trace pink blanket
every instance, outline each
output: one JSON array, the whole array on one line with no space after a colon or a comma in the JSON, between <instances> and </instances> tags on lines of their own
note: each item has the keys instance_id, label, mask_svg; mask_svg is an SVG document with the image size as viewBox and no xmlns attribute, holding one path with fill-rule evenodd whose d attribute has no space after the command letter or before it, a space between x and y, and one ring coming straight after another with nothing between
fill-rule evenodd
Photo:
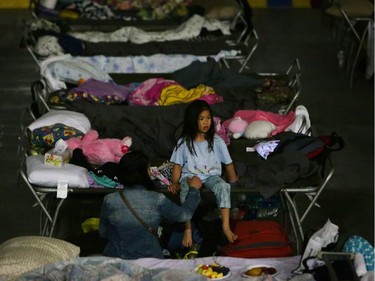
<instances>
[{"instance_id":1,"label":"pink blanket","mask_svg":"<svg viewBox=\"0 0 375 281\"><path fill-rule=\"evenodd\" d=\"M280 114L276 113L259 110L240 110L236 111L233 117L224 121L222 125L228 128L229 123L236 117L240 117L248 122L248 124L258 120L268 121L272 123L276 126L276 129L269 134L272 136L284 131L295 119L295 113L292 111L285 115Z\"/></svg>"}]
</instances>

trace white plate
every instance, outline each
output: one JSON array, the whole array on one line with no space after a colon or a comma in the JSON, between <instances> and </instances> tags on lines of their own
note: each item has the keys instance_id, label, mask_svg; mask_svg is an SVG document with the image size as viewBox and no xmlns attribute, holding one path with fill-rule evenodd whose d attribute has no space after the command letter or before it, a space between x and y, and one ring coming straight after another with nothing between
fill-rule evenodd
<instances>
[{"instance_id":1,"label":"white plate","mask_svg":"<svg viewBox=\"0 0 375 281\"><path fill-rule=\"evenodd\" d=\"M252 265L247 267L243 270L242 277L253 278L259 277L263 275L263 274L259 276L250 276L245 274L245 272L254 268L262 267L273 268L277 271L271 276L274 276L278 274L278 270L274 266L261 264L259 265Z\"/></svg>"},{"instance_id":2,"label":"white plate","mask_svg":"<svg viewBox=\"0 0 375 281\"><path fill-rule=\"evenodd\" d=\"M227 274L220 278L216 278L212 279L208 277L207 278L207 279L214 280L224 280L230 277L231 275L231 271L229 271L228 274ZM198 265L194 270L194 272L197 272L198 268ZM203 276L205 275L200 274L199 275Z\"/></svg>"}]
</instances>

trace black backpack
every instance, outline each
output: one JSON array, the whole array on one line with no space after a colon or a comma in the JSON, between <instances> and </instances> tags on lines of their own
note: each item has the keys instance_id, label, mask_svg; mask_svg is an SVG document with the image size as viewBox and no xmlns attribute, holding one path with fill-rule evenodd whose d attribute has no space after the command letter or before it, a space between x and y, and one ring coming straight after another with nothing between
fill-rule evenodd
<instances>
[{"instance_id":1,"label":"black backpack","mask_svg":"<svg viewBox=\"0 0 375 281\"><path fill-rule=\"evenodd\" d=\"M318 162L322 167L322 173L324 173L325 164L327 159L332 152L341 150L345 145L344 139L335 132L333 132L329 135L313 136L309 136L304 134L292 132L283 132L276 135L272 138L275 139L280 140L280 142L272 153L270 153L268 157L272 157L274 155L286 152L300 151L304 153L309 159Z\"/></svg>"}]
</instances>

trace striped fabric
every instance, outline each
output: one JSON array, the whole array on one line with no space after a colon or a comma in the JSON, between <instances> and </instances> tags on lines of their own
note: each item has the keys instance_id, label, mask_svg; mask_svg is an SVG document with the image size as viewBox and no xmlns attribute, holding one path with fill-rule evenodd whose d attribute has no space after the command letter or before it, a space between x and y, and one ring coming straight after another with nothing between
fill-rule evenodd
<instances>
[{"instance_id":1,"label":"striped fabric","mask_svg":"<svg viewBox=\"0 0 375 281\"><path fill-rule=\"evenodd\" d=\"M248 0L252 8L309 8L311 7L310 2L310 0Z\"/></svg>"}]
</instances>

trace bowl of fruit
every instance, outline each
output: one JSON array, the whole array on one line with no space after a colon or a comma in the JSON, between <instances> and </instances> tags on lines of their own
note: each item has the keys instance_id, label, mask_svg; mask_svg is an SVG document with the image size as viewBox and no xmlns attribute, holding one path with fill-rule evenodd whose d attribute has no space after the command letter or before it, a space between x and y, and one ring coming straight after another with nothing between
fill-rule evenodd
<instances>
[{"instance_id":1,"label":"bowl of fruit","mask_svg":"<svg viewBox=\"0 0 375 281\"><path fill-rule=\"evenodd\" d=\"M195 268L195 272L206 277L210 279L219 280L223 280L227 278L231 275L231 272L229 268L218 264L217 263L213 263L209 265L207 264L200 264Z\"/></svg>"}]
</instances>

